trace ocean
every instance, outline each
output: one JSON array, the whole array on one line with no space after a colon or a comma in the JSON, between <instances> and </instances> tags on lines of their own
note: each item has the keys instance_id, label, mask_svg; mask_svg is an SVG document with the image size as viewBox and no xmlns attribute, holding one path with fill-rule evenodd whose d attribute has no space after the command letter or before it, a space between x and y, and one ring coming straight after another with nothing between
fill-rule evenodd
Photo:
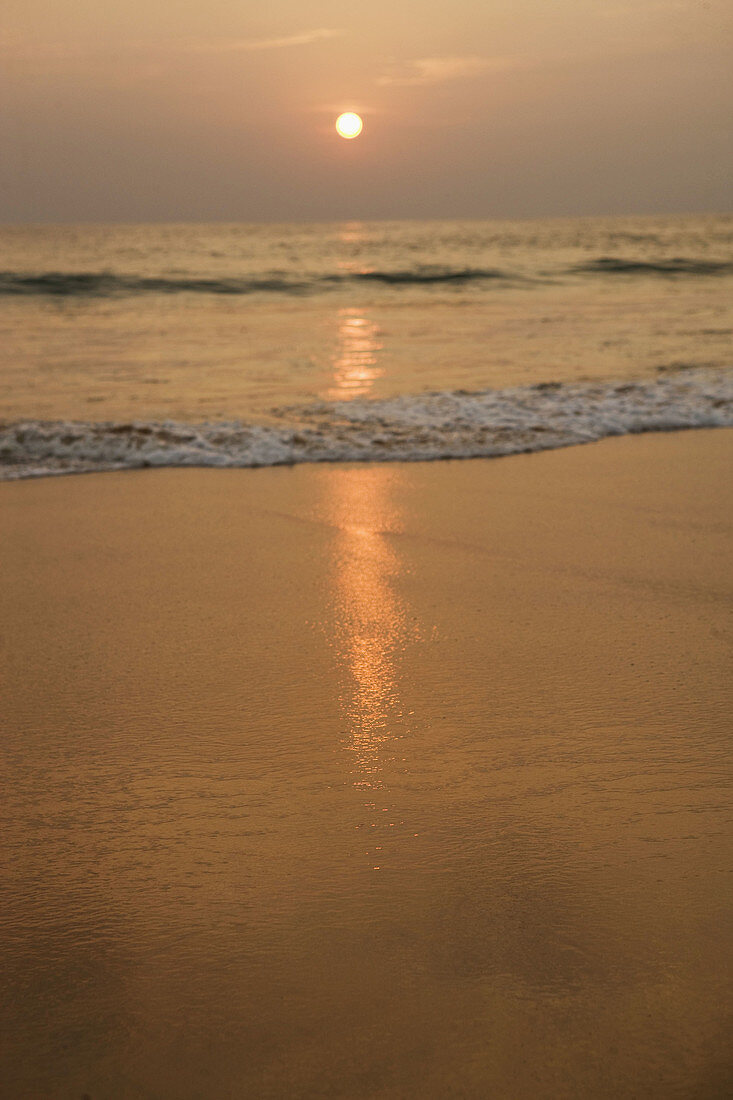
<instances>
[{"instance_id":1,"label":"ocean","mask_svg":"<svg viewBox=\"0 0 733 1100\"><path fill-rule=\"evenodd\" d=\"M504 454L540 450L632 431L733 424L733 215L663 218L568 219L518 222L417 222L304 225L142 225L3 227L0 231L0 478L149 466L253 466L305 461L428 459Z\"/></svg>"}]
</instances>

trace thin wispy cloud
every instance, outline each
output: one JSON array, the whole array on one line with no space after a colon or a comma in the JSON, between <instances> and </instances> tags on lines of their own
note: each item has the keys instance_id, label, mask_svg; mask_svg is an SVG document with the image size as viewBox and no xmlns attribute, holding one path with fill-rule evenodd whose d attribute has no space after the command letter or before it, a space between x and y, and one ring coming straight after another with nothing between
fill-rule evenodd
<instances>
[{"instance_id":1,"label":"thin wispy cloud","mask_svg":"<svg viewBox=\"0 0 733 1100\"><path fill-rule=\"evenodd\" d=\"M177 48L186 52L217 53L250 52L276 50L308 45L340 37L346 34L344 30L332 28L318 28L292 35L268 39L220 39L206 40L190 39L180 40L174 44Z\"/></svg>"},{"instance_id":2,"label":"thin wispy cloud","mask_svg":"<svg viewBox=\"0 0 733 1100\"><path fill-rule=\"evenodd\" d=\"M235 39L231 38L211 39L185 38L163 41L123 41L117 44L113 51L117 56L147 54L173 54L180 53L223 54L279 50L309 45L338 38L345 34L345 30L333 28L317 28L291 35L267 39ZM0 33L0 56L13 60L66 60L101 55L109 52L109 47L82 42L61 42L38 40L31 40Z\"/></svg>"},{"instance_id":3,"label":"thin wispy cloud","mask_svg":"<svg viewBox=\"0 0 733 1100\"><path fill-rule=\"evenodd\" d=\"M395 67L394 71L384 74L377 79L377 83L382 86L425 86L474 77L490 72L504 71L519 67L522 59L510 57L484 58L476 56L459 57L449 56L416 59Z\"/></svg>"}]
</instances>

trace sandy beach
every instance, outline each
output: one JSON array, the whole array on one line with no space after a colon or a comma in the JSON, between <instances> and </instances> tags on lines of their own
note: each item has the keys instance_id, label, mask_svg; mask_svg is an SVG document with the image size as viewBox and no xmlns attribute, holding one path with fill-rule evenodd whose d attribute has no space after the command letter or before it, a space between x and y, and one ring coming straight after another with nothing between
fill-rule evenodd
<instances>
[{"instance_id":1,"label":"sandy beach","mask_svg":"<svg viewBox=\"0 0 733 1100\"><path fill-rule=\"evenodd\" d=\"M1 609L5 705L2 941L7 983L2 1002L2 1096L119 1098L270 1097L722 1097L730 1094L730 845L731 429L621 438L537 455L459 462L232 470L146 470L0 484L4 583Z\"/></svg>"}]
</instances>

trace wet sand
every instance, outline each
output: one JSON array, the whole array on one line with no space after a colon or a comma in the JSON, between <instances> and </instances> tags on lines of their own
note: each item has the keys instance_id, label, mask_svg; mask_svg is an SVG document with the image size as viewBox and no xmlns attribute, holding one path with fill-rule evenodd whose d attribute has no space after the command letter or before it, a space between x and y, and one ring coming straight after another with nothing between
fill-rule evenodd
<instances>
[{"instance_id":1,"label":"wet sand","mask_svg":"<svg viewBox=\"0 0 733 1100\"><path fill-rule=\"evenodd\" d=\"M1 484L4 711L3 904L2 1095L12 1097L512 1097L721 1097L731 1094L730 853L731 430L617 439L542 455L436 464L130 472Z\"/></svg>"}]
</instances>

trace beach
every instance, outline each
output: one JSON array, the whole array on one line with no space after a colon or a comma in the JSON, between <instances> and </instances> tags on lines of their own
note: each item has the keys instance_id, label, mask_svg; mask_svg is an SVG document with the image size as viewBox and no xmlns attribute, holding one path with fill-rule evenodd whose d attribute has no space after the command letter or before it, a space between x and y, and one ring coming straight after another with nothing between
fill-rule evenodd
<instances>
[{"instance_id":1,"label":"beach","mask_svg":"<svg viewBox=\"0 0 733 1100\"><path fill-rule=\"evenodd\" d=\"M729 1100L733 1095L731 720L733 713L733 251L730 2L483 3L342 5L11 0L0 31L0 715L0 1100Z\"/></svg>"},{"instance_id":2,"label":"beach","mask_svg":"<svg viewBox=\"0 0 733 1100\"><path fill-rule=\"evenodd\" d=\"M7 987L2 1010L4 1095L15 1097L538 1097L722 1097L730 1094L730 844L731 428L619 437L539 454L431 463L327 464L260 469L134 470L0 483L4 580L2 601L6 720L2 930Z\"/></svg>"}]
</instances>

